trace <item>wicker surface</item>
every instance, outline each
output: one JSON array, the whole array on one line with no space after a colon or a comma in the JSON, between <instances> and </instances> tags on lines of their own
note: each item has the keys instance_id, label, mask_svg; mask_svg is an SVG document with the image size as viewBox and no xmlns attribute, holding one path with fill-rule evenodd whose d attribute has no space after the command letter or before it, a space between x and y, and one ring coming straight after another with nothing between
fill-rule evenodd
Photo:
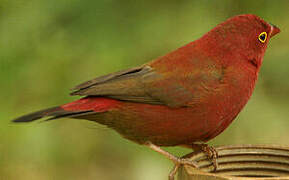
<instances>
[{"instance_id":1,"label":"wicker surface","mask_svg":"<svg viewBox=\"0 0 289 180\"><path fill-rule=\"evenodd\" d=\"M269 145L237 145L233 146L225 146L217 147L216 149L219 155L218 160L219 165L217 171L213 172L213 167L211 162L209 161L204 153L190 154L186 156L191 156L191 159L197 162L199 166L199 169L195 169L191 167L187 166L180 168L179 173L178 179L181 180L240 180L264 179L268 180L283 179L289 179L289 146Z\"/></svg>"}]
</instances>

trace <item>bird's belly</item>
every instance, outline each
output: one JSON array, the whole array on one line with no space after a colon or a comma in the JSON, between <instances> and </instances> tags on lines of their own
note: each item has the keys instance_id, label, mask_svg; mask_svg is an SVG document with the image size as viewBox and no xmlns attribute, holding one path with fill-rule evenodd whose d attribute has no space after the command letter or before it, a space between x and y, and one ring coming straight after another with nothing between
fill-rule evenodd
<instances>
[{"instance_id":1,"label":"bird's belly","mask_svg":"<svg viewBox=\"0 0 289 180\"><path fill-rule=\"evenodd\" d=\"M216 136L216 131L222 131L226 128L239 112L239 111L227 113L225 111L219 112L215 109L214 105L203 105L191 107L171 108L166 106L135 103L123 103L121 106L106 113L103 113L103 119L107 120L101 123L114 129L126 138L141 144L149 141L157 145L164 146L171 146L183 144L191 144L198 141L206 141Z\"/></svg>"}]
</instances>

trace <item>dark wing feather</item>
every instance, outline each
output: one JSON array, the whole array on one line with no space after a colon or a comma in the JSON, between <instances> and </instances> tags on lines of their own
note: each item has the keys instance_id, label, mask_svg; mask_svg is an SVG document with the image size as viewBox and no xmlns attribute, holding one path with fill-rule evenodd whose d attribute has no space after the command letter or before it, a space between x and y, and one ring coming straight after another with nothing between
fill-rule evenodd
<instances>
[{"instance_id":1,"label":"dark wing feather","mask_svg":"<svg viewBox=\"0 0 289 180\"><path fill-rule=\"evenodd\" d=\"M81 84L72 89L75 91L70 94L72 95L93 96L103 96L127 101L138 102L153 104L165 104L156 99L150 96L145 90L143 81L143 77L149 74L154 72L152 68L148 66L143 66L139 67L133 68L127 70L121 71L103 76L94 79Z\"/></svg>"},{"instance_id":2,"label":"dark wing feather","mask_svg":"<svg viewBox=\"0 0 289 180\"><path fill-rule=\"evenodd\" d=\"M156 68L146 65L139 67L126 70L100 77L76 86L75 91L71 93L71 95L92 96L97 96L108 97L120 100L127 101L151 104L166 105L172 107L179 107L198 102L218 86L223 75L223 71L222 68L218 68L210 63L210 66L192 66L178 68L177 66L169 70L165 68L161 67Z\"/></svg>"},{"instance_id":3,"label":"dark wing feather","mask_svg":"<svg viewBox=\"0 0 289 180\"><path fill-rule=\"evenodd\" d=\"M71 94L74 95L74 93L80 92L81 90L86 89L92 86L99 84L104 83L111 80L116 79L122 79L123 77L127 77L130 75L135 75L135 73L138 73L142 71L143 74L144 72L149 69L142 67L134 67L136 68L132 68L125 70L124 70L117 72L102 76L96 78L92 80L87 81L78 85L71 90L75 90L75 92Z\"/></svg>"}]
</instances>

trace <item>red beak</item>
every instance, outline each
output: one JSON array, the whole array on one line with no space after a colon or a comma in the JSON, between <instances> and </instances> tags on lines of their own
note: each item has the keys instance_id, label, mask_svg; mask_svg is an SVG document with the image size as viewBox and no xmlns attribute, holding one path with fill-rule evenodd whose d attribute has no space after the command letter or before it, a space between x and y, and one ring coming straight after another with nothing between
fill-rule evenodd
<instances>
[{"instance_id":1,"label":"red beak","mask_svg":"<svg viewBox=\"0 0 289 180\"><path fill-rule=\"evenodd\" d=\"M270 36L272 37L280 32L280 29L276 26L272 24L270 24L272 28L271 27L272 31L271 29L271 35Z\"/></svg>"}]
</instances>

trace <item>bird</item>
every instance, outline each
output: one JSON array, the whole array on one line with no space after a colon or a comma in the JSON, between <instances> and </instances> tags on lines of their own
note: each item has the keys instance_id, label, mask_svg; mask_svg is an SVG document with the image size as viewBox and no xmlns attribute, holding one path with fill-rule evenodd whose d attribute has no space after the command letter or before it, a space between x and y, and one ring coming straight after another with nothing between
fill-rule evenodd
<instances>
[{"instance_id":1,"label":"bird","mask_svg":"<svg viewBox=\"0 0 289 180\"><path fill-rule=\"evenodd\" d=\"M58 106L38 111L16 118L12 122L29 122L43 118L50 120L62 118L83 119L95 122L106 126L118 132L121 136L138 144L146 146L162 154L171 160L175 165L168 178L173 180L179 166L187 164L196 167L196 163L186 158L180 158L162 149L163 146L181 146L204 149L213 157L217 156L213 148L205 143L224 131L237 116L248 101L253 93L263 59L269 40L280 31L278 27L265 21L256 15L250 14L244 14L232 17L219 24L199 38L167 54L142 65L95 78L79 85L72 89L71 95L82 97L78 100Z\"/></svg>"}]
</instances>

